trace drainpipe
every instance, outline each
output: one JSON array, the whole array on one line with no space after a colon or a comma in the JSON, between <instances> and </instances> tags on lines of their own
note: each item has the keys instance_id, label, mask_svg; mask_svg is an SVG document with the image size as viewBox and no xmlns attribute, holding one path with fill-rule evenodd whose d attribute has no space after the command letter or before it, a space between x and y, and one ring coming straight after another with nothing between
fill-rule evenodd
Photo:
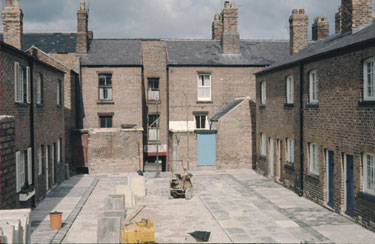
<instances>
[{"instance_id":1,"label":"drainpipe","mask_svg":"<svg viewBox=\"0 0 375 244\"><path fill-rule=\"evenodd\" d=\"M299 196L303 196L304 182L303 178L304 166L304 147L303 149L304 141L304 121L303 117L304 113L303 99L304 89L304 64L300 62L300 95L299 93L300 99L300 189Z\"/></svg>"},{"instance_id":2,"label":"drainpipe","mask_svg":"<svg viewBox=\"0 0 375 244\"><path fill-rule=\"evenodd\" d=\"M33 57L31 60L30 71L30 78L29 76L30 82L30 88L28 89L31 89L30 96L30 102L31 100L30 107L30 137L32 153L32 163L31 161L32 167L32 172L33 184L35 188L35 177L34 179L35 171L35 144L35 139L34 112L34 99L33 72L35 69L35 61ZM35 201L35 194L32 198L32 208L36 208Z\"/></svg>"}]
</instances>

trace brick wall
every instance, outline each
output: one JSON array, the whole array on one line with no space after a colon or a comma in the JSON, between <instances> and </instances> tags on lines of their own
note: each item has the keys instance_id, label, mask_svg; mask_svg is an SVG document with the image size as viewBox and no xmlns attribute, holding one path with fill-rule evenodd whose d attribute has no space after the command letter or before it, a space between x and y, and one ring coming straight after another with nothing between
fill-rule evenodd
<instances>
[{"instance_id":1,"label":"brick wall","mask_svg":"<svg viewBox=\"0 0 375 244\"><path fill-rule=\"evenodd\" d=\"M137 130L125 130L114 128L112 129L93 129L89 131L88 153L89 167L90 173L109 173L129 171L135 171L142 169L143 161L143 132L141 129Z\"/></svg>"},{"instance_id":2,"label":"brick wall","mask_svg":"<svg viewBox=\"0 0 375 244\"><path fill-rule=\"evenodd\" d=\"M1 143L0 151L1 155L0 162L0 209L8 209L17 207L18 201L18 195L16 192L16 173L15 150L15 121L14 117L1 115L0 118L0 145Z\"/></svg>"}]
</instances>

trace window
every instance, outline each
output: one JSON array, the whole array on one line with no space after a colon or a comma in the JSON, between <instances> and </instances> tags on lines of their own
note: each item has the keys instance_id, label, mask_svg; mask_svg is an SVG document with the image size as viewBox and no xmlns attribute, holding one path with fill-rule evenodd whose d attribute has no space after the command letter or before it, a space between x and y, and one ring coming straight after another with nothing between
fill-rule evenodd
<instances>
[{"instance_id":1,"label":"window","mask_svg":"<svg viewBox=\"0 0 375 244\"><path fill-rule=\"evenodd\" d=\"M374 68L375 58L373 58L366 60L364 63L364 100L371 101L375 101L375 87L374 72Z\"/></svg>"},{"instance_id":2,"label":"window","mask_svg":"<svg viewBox=\"0 0 375 244\"><path fill-rule=\"evenodd\" d=\"M198 100L201 101L210 101L211 99L211 75L209 74L199 74L198 77Z\"/></svg>"},{"instance_id":3,"label":"window","mask_svg":"<svg viewBox=\"0 0 375 244\"><path fill-rule=\"evenodd\" d=\"M310 173L313 174L319 175L319 165L318 152L318 148L316 144L312 143L310 143L309 146L309 155L310 169Z\"/></svg>"},{"instance_id":4,"label":"window","mask_svg":"<svg viewBox=\"0 0 375 244\"><path fill-rule=\"evenodd\" d=\"M266 104L266 82L264 81L262 82L261 83L261 95L260 93L261 97L261 104L264 105Z\"/></svg>"},{"instance_id":5,"label":"window","mask_svg":"<svg viewBox=\"0 0 375 244\"><path fill-rule=\"evenodd\" d=\"M33 149L29 148L27 150L27 161L26 159L27 163L27 172L28 178L27 176L28 181L28 185L29 184L31 185L33 181L32 178L32 150Z\"/></svg>"},{"instance_id":6,"label":"window","mask_svg":"<svg viewBox=\"0 0 375 244\"><path fill-rule=\"evenodd\" d=\"M30 103L31 101L31 96L30 91L31 93L30 76L30 67L26 67L26 69L19 65L19 63L15 62L14 65L14 80L15 98L15 102L18 103Z\"/></svg>"},{"instance_id":7,"label":"window","mask_svg":"<svg viewBox=\"0 0 375 244\"><path fill-rule=\"evenodd\" d=\"M287 104L293 104L294 102L294 81L293 76L289 76L288 78L287 76L286 88L287 100Z\"/></svg>"},{"instance_id":8,"label":"window","mask_svg":"<svg viewBox=\"0 0 375 244\"><path fill-rule=\"evenodd\" d=\"M318 78L317 71L311 71L310 73L309 80L310 98L310 103L317 103L319 102L318 97L318 92L319 88L318 84Z\"/></svg>"},{"instance_id":9,"label":"window","mask_svg":"<svg viewBox=\"0 0 375 244\"><path fill-rule=\"evenodd\" d=\"M267 153L266 148L267 150L266 145L266 136L263 132L261 135L261 155L266 156Z\"/></svg>"},{"instance_id":10,"label":"window","mask_svg":"<svg viewBox=\"0 0 375 244\"><path fill-rule=\"evenodd\" d=\"M157 115L149 115L148 118L148 140L151 141L159 141L160 139L159 129L160 125L160 115L156 114Z\"/></svg>"},{"instance_id":11,"label":"window","mask_svg":"<svg viewBox=\"0 0 375 244\"><path fill-rule=\"evenodd\" d=\"M62 84L61 80L58 80L57 83L57 104L58 106L62 106Z\"/></svg>"},{"instance_id":12,"label":"window","mask_svg":"<svg viewBox=\"0 0 375 244\"><path fill-rule=\"evenodd\" d=\"M57 161L58 163L62 162L62 138L59 138L57 144Z\"/></svg>"},{"instance_id":13,"label":"window","mask_svg":"<svg viewBox=\"0 0 375 244\"><path fill-rule=\"evenodd\" d=\"M369 194L375 195L375 155L373 154L364 154L363 158L364 178L364 191Z\"/></svg>"},{"instance_id":14,"label":"window","mask_svg":"<svg viewBox=\"0 0 375 244\"><path fill-rule=\"evenodd\" d=\"M153 101L159 101L159 78L149 78L148 81L148 100Z\"/></svg>"},{"instance_id":15,"label":"window","mask_svg":"<svg viewBox=\"0 0 375 244\"><path fill-rule=\"evenodd\" d=\"M196 124L196 129L206 129L206 124L207 116L205 115L197 115L195 116Z\"/></svg>"},{"instance_id":16,"label":"window","mask_svg":"<svg viewBox=\"0 0 375 244\"><path fill-rule=\"evenodd\" d=\"M286 161L289 163L294 164L294 140L292 139L287 139L286 142Z\"/></svg>"},{"instance_id":17,"label":"window","mask_svg":"<svg viewBox=\"0 0 375 244\"><path fill-rule=\"evenodd\" d=\"M44 146L43 145L39 147L38 150L38 174L39 176L42 175L42 168L43 162L42 164L43 160L42 162L43 158L43 148Z\"/></svg>"},{"instance_id":18,"label":"window","mask_svg":"<svg viewBox=\"0 0 375 244\"><path fill-rule=\"evenodd\" d=\"M38 73L36 79L36 103L39 104L43 104L43 87L44 87L42 74Z\"/></svg>"},{"instance_id":19,"label":"window","mask_svg":"<svg viewBox=\"0 0 375 244\"><path fill-rule=\"evenodd\" d=\"M99 100L112 100L112 74L102 74L100 75L99 76Z\"/></svg>"},{"instance_id":20,"label":"window","mask_svg":"<svg viewBox=\"0 0 375 244\"><path fill-rule=\"evenodd\" d=\"M22 188L25 184L25 153L23 152L17 151L16 154L16 191L17 193L21 191Z\"/></svg>"},{"instance_id":21,"label":"window","mask_svg":"<svg viewBox=\"0 0 375 244\"><path fill-rule=\"evenodd\" d=\"M100 128L112 128L112 116L99 116L100 124Z\"/></svg>"}]
</instances>

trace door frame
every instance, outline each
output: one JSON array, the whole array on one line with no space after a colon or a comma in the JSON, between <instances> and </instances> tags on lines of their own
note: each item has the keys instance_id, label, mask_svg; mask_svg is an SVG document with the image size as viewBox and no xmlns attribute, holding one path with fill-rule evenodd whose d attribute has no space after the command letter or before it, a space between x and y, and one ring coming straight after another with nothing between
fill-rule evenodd
<instances>
[{"instance_id":1,"label":"door frame","mask_svg":"<svg viewBox=\"0 0 375 244\"><path fill-rule=\"evenodd\" d=\"M46 152L45 157L46 155L45 165L46 173L45 171L46 175L45 175L46 177L46 189L48 192L49 188L49 155L50 157L49 152L49 150L50 148L48 144L46 147Z\"/></svg>"},{"instance_id":2,"label":"door frame","mask_svg":"<svg viewBox=\"0 0 375 244\"><path fill-rule=\"evenodd\" d=\"M272 137L269 137L269 165L268 163L269 170L268 175L270 178L274 178L274 159L275 161L274 152L274 142Z\"/></svg>"},{"instance_id":3,"label":"door frame","mask_svg":"<svg viewBox=\"0 0 375 244\"><path fill-rule=\"evenodd\" d=\"M347 156L351 156L353 157L353 161L352 163L354 167L354 156L350 154L344 154L344 214L349 216L351 215L347 213L348 207L348 192L347 187L348 189L347 178ZM353 172L353 189L354 187L354 170ZM354 190L353 192L353 201L354 199Z\"/></svg>"},{"instance_id":4,"label":"door frame","mask_svg":"<svg viewBox=\"0 0 375 244\"><path fill-rule=\"evenodd\" d=\"M331 176L330 171L330 167L329 152L332 152L334 155L334 151L332 151L328 149L325 150L326 168L326 200L325 204L330 207L333 207L329 205L330 195L330 178ZM333 178L334 176L334 165L333 166ZM333 202L334 204L334 200L333 198ZM333 163L334 164L334 160Z\"/></svg>"}]
</instances>

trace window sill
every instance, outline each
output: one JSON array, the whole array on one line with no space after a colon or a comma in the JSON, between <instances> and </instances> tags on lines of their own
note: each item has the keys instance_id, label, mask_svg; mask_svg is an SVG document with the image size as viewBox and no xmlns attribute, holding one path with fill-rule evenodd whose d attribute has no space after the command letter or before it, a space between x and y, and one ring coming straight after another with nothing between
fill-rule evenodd
<instances>
[{"instance_id":1,"label":"window sill","mask_svg":"<svg viewBox=\"0 0 375 244\"><path fill-rule=\"evenodd\" d=\"M294 165L292 164L286 164L285 163L284 168L289 170L292 171L296 170L294 169Z\"/></svg>"},{"instance_id":2,"label":"window sill","mask_svg":"<svg viewBox=\"0 0 375 244\"><path fill-rule=\"evenodd\" d=\"M206 101L199 101L199 100L195 103L200 104L213 104L213 101L212 100Z\"/></svg>"},{"instance_id":3,"label":"window sill","mask_svg":"<svg viewBox=\"0 0 375 244\"><path fill-rule=\"evenodd\" d=\"M28 104L26 103L16 103L16 106L19 108L27 108L28 106Z\"/></svg>"},{"instance_id":4,"label":"window sill","mask_svg":"<svg viewBox=\"0 0 375 244\"><path fill-rule=\"evenodd\" d=\"M305 106L308 108L319 108L319 103L309 103Z\"/></svg>"},{"instance_id":5,"label":"window sill","mask_svg":"<svg viewBox=\"0 0 375 244\"><path fill-rule=\"evenodd\" d=\"M367 100L369 101L364 100L363 101L359 101L358 105L361 106L365 107L370 106L375 106L375 101L373 101Z\"/></svg>"},{"instance_id":6,"label":"window sill","mask_svg":"<svg viewBox=\"0 0 375 244\"><path fill-rule=\"evenodd\" d=\"M105 105L108 104L115 104L113 100L100 100L96 102L98 103L97 104Z\"/></svg>"},{"instance_id":7,"label":"window sill","mask_svg":"<svg viewBox=\"0 0 375 244\"><path fill-rule=\"evenodd\" d=\"M161 101L159 100L149 100L148 99L147 104L161 104Z\"/></svg>"},{"instance_id":8,"label":"window sill","mask_svg":"<svg viewBox=\"0 0 375 244\"><path fill-rule=\"evenodd\" d=\"M215 133L216 135L217 131L216 130L202 129L195 129L194 132L198 134L211 134Z\"/></svg>"},{"instance_id":9,"label":"window sill","mask_svg":"<svg viewBox=\"0 0 375 244\"><path fill-rule=\"evenodd\" d=\"M284 104L284 107L287 108L294 108L294 103L288 103Z\"/></svg>"},{"instance_id":10,"label":"window sill","mask_svg":"<svg viewBox=\"0 0 375 244\"><path fill-rule=\"evenodd\" d=\"M39 108L44 108L44 104L36 104L36 107Z\"/></svg>"},{"instance_id":11,"label":"window sill","mask_svg":"<svg viewBox=\"0 0 375 244\"><path fill-rule=\"evenodd\" d=\"M313 174L314 173L310 173L306 175L306 178L311 179L309 180L319 181L320 183L320 179L319 175Z\"/></svg>"},{"instance_id":12,"label":"window sill","mask_svg":"<svg viewBox=\"0 0 375 244\"><path fill-rule=\"evenodd\" d=\"M32 197L35 195L35 188L33 191L26 194L24 194L20 193L19 196L19 201L27 201Z\"/></svg>"},{"instance_id":13,"label":"window sill","mask_svg":"<svg viewBox=\"0 0 375 244\"><path fill-rule=\"evenodd\" d=\"M368 193L364 192L359 192L357 195L357 197L368 201L375 202L375 195L372 195Z\"/></svg>"}]
</instances>

